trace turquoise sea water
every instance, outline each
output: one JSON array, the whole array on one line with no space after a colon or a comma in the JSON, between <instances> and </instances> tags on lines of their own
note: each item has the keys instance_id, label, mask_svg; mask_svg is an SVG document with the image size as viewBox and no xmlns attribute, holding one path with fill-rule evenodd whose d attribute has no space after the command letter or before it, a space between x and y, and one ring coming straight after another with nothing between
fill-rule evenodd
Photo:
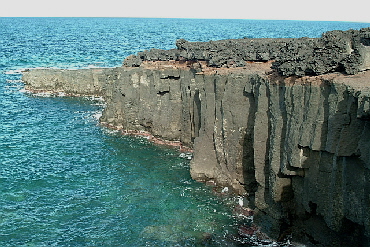
<instances>
[{"instance_id":1,"label":"turquoise sea water","mask_svg":"<svg viewBox=\"0 0 370 247\"><path fill-rule=\"evenodd\" d=\"M176 150L154 145L141 138L125 137L99 126L98 118L103 108L101 102L85 98L70 98L66 97L48 98L29 95L23 91L19 71L25 68L46 67L75 68L120 66L124 57L145 49L155 48L172 49L177 38L184 38L191 41L203 41L232 38L255 37L319 37L322 32L335 29L346 30L351 28L356 29L370 26L364 23L236 20L110 18L0 18L0 246L237 246L228 240L235 232L238 221L232 215L229 205L233 199L227 199L216 196L209 187L193 181L189 174L189 161L180 157Z\"/></svg>"}]
</instances>

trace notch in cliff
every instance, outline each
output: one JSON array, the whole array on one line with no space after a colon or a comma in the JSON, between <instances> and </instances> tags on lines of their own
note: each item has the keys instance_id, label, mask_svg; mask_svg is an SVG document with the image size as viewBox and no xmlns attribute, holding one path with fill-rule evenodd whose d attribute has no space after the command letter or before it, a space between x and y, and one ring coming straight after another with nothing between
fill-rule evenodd
<instances>
[{"instance_id":1,"label":"notch in cliff","mask_svg":"<svg viewBox=\"0 0 370 247\"><path fill-rule=\"evenodd\" d=\"M171 91L165 90L167 91L159 91L157 94L157 95L164 96L164 95L169 93Z\"/></svg>"},{"instance_id":2,"label":"notch in cliff","mask_svg":"<svg viewBox=\"0 0 370 247\"><path fill-rule=\"evenodd\" d=\"M161 77L161 79L166 79L175 80L179 80L180 78L180 76L177 76L169 75L167 76Z\"/></svg>"}]
</instances>

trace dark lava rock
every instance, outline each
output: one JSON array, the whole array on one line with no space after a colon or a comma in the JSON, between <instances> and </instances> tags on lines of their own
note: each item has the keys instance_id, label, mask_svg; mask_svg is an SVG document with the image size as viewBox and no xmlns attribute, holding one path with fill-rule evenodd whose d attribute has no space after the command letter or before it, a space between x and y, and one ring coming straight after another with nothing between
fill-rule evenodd
<instances>
[{"instance_id":1,"label":"dark lava rock","mask_svg":"<svg viewBox=\"0 0 370 247\"><path fill-rule=\"evenodd\" d=\"M272 68L277 71L282 75L291 76L319 75L334 72L339 72L347 74L355 74L359 72L370 68L370 28L366 28L359 30L335 31L325 32L320 38L278 38L274 39L268 38L259 38L255 39L251 38L223 40L204 42L191 42L181 39L176 41L177 49L165 50L156 49L146 50L135 55L127 57L124 62L124 66L133 67L140 66L142 61L162 61L175 60L208 61L208 66L215 67L241 67L245 66L246 62L257 62L274 61Z\"/></svg>"}]
</instances>

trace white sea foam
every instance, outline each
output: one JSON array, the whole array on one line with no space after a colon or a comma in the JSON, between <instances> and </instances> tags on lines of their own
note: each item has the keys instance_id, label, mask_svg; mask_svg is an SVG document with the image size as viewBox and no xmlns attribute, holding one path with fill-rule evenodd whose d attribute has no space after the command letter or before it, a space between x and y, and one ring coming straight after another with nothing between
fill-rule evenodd
<instances>
[{"instance_id":1,"label":"white sea foam","mask_svg":"<svg viewBox=\"0 0 370 247\"><path fill-rule=\"evenodd\" d=\"M114 135L120 132L118 131L120 130L116 130L107 128L103 128L104 133L108 135Z\"/></svg>"},{"instance_id":2,"label":"white sea foam","mask_svg":"<svg viewBox=\"0 0 370 247\"><path fill-rule=\"evenodd\" d=\"M15 83L16 84L23 82L22 80L6 80L7 83L11 84Z\"/></svg>"},{"instance_id":3,"label":"white sea foam","mask_svg":"<svg viewBox=\"0 0 370 247\"><path fill-rule=\"evenodd\" d=\"M101 96L85 96L84 98L88 100L95 101L100 101L104 102L104 98Z\"/></svg>"},{"instance_id":4,"label":"white sea foam","mask_svg":"<svg viewBox=\"0 0 370 247\"><path fill-rule=\"evenodd\" d=\"M54 96L53 93L49 92L40 92L36 93L32 93L32 95L39 97L53 97Z\"/></svg>"},{"instance_id":5,"label":"white sea foam","mask_svg":"<svg viewBox=\"0 0 370 247\"><path fill-rule=\"evenodd\" d=\"M13 75L17 74L21 74L29 69L24 68L21 68L19 69L10 70L5 72L4 73L4 74Z\"/></svg>"},{"instance_id":6,"label":"white sea foam","mask_svg":"<svg viewBox=\"0 0 370 247\"><path fill-rule=\"evenodd\" d=\"M229 188L228 187L224 187L221 192L223 193L227 193L229 190Z\"/></svg>"},{"instance_id":7,"label":"white sea foam","mask_svg":"<svg viewBox=\"0 0 370 247\"><path fill-rule=\"evenodd\" d=\"M103 62L95 62L94 64L90 64L85 67L89 69L92 68L100 68L102 67L98 64L103 64Z\"/></svg>"},{"instance_id":8,"label":"white sea foam","mask_svg":"<svg viewBox=\"0 0 370 247\"><path fill-rule=\"evenodd\" d=\"M182 158L186 159L191 160L193 156L192 153L181 153L180 152L179 157Z\"/></svg>"},{"instance_id":9,"label":"white sea foam","mask_svg":"<svg viewBox=\"0 0 370 247\"><path fill-rule=\"evenodd\" d=\"M100 111L98 112L97 112L91 116L94 117L92 118L99 120L101 118L102 114L102 112Z\"/></svg>"}]
</instances>

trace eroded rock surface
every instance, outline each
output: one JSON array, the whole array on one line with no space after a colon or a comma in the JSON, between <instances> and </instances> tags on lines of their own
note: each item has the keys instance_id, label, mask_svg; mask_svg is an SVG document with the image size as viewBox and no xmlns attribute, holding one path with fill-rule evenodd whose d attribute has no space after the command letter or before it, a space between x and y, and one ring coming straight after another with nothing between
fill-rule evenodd
<instances>
[{"instance_id":1,"label":"eroded rock surface","mask_svg":"<svg viewBox=\"0 0 370 247\"><path fill-rule=\"evenodd\" d=\"M177 49L165 50L153 49L140 52L136 55L129 56L124 62L125 66L135 67L139 66L144 61L165 61L174 60L181 61L185 60L189 61L207 61L208 65L212 67L244 67L247 61L261 61L265 62L274 60L273 68L281 74L287 76L296 75L300 76L309 75L319 75L332 72L343 72L349 74L355 74L359 72L370 68L370 28L365 28L360 30L338 31L333 31L325 33L319 38L285 38L277 39L257 38L253 39L249 38L233 40L226 40L203 42L189 42L183 39L176 41Z\"/></svg>"}]
</instances>

